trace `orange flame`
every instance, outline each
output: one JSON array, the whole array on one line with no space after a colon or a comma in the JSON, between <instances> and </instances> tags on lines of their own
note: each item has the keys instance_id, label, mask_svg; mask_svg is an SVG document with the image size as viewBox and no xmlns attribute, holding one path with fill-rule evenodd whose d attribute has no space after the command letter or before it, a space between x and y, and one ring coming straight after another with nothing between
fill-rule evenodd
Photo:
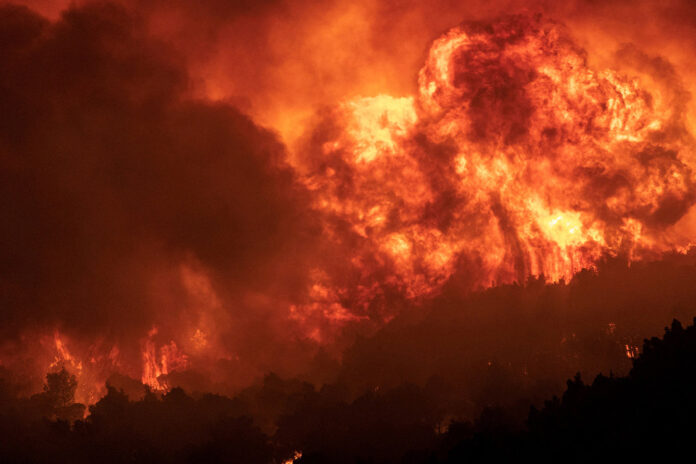
<instances>
[{"instance_id":1,"label":"orange flame","mask_svg":"<svg viewBox=\"0 0 696 464\"><path fill-rule=\"evenodd\" d=\"M366 307L384 285L399 289L408 299L436 294L464 260L477 263L475 284L484 286L542 275L552 282L569 278L582 268L592 268L602 256L622 254L633 260L652 253L689 247L691 241L672 239L667 232L692 206L694 198L693 143L668 95L670 89L641 81L640 76L588 67L584 52L575 45L560 25L537 18L516 15L487 27L473 22L453 29L434 42L418 78L418 97L378 96L347 101L333 110L311 135L304 149L312 155L296 163L307 187L315 193L315 207L328 217L324 233L339 245L346 242L341 226L350 225L352 264L359 272L359 282L351 287L325 279L321 284L338 297L320 299L323 312L347 299L346 293L363 293L354 299L354 308Z\"/></svg>"},{"instance_id":2,"label":"orange flame","mask_svg":"<svg viewBox=\"0 0 696 464\"><path fill-rule=\"evenodd\" d=\"M170 389L165 379L160 378L175 370L188 368L188 356L179 350L176 344L173 340L157 349L153 338L158 332L158 328L154 327L148 332L148 337L144 340L142 353L143 369L141 380L143 384L148 386L155 391L166 391Z\"/></svg>"},{"instance_id":3,"label":"orange flame","mask_svg":"<svg viewBox=\"0 0 696 464\"><path fill-rule=\"evenodd\" d=\"M93 404L105 393L105 381L109 374L118 368L120 364L120 356L118 347L114 345L109 348L100 343L93 343L86 347L80 345L56 329L51 336L39 336L41 343L50 354L51 360L43 369L43 373L55 371L65 368L68 372L76 377L78 384L75 399L78 403Z\"/></svg>"}]
</instances>

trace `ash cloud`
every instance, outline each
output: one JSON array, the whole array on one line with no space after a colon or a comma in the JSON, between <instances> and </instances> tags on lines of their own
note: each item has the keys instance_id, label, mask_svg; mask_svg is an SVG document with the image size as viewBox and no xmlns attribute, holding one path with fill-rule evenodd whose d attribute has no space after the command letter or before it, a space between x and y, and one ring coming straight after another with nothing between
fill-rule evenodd
<instances>
[{"instance_id":1,"label":"ash cloud","mask_svg":"<svg viewBox=\"0 0 696 464\"><path fill-rule=\"evenodd\" d=\"M208 343L222 343L228 356L239 356L260 364L287 361L291 350L270 347L280 338L277 316L303 288L304 274L316 235L304 192L285 162L284 148L273 133L261 128L232 106L188 99L189 78L180 56L148 34L141 20L114 4L95 4L68 10L53 24L25 7L6 5L0 7L0 155L0 324L3 340L20 335L24 329L57 326L71 335L120 342L124 368L129 361L139 367L138 341L155 324L164 338L176 334L186 340L201 321L204 303L214 307L208 316ZM189 288L182 284L181 267L194 271Z\"/></svg>"}]
</instances>

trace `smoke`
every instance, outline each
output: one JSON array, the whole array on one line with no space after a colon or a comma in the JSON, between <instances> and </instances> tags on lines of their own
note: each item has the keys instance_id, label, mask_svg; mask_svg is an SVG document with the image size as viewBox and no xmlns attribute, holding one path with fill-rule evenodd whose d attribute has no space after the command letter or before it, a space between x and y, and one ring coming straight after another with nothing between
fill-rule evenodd
<instances>
[{"instance_id":1,"label":"smoke","mask_svg":"<svg viewBox=\"0 0 696 464\"><path fill-rule=\"evenodd\" d=\"M271 132L260 128L232 106L184 99L189 82L180 58L163 44L150 38L141 22L116 5L91 5L66 11L58 22L51 23L23 7L5 6L0 10L2 67L0 93L3 111L0 123L1 176L0 277L3 340L19 336L27 329L57 328L71 338L97 339L108 349L117 345L121 355L112 361L132 375L140 377L140 341L154 325L165 344L173 337L189 354L196 355L198 345L215 345L218 357L262 364L273 362L292 364L293 348L275 351L279 338L293 339L292 329L278 322L288 303L302 291L312 244L317 238L305 191L285 162L284 147Z\"/></svg>"}]
</instances>

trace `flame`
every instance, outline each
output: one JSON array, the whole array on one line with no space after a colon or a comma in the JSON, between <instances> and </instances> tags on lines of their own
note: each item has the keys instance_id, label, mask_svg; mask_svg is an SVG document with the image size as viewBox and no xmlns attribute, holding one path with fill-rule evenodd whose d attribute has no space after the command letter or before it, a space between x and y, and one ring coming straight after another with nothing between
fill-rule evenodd
<instances>
[{"instance_id":1,"label":"flame","mask_svg":"<svg viewBox=\"0 0 696 464\"><path fill-rule=\"evenodd\" d=\"M46 335L38 336L40 343L49 354L50 359L41 370L45 373L57 371L64 368L77 379L78 385L74 401L85 404L93 404L101 398L105 392L105 381L109 374L119 369L121 362L119 349L117 345L108 345L97 341L84 347L75 340L58 330L54 330L52 335Z\"/></svg>"},{"instance_id":2,"label":"flame","mask_svg":"<svg viewBox=\"0 0 696 464\"><path fill-rule=\"evenodd\" d=\"M163 377L175 370L182 370L187 368L189 363L188 356L179 350L176 344L173 340L157 349L155 342L153 339L158 333L158 329L154 326L148 333L147 337L143 342L142 356L143 366L143 370L141 378L141 382L155 391L168 391L170 387L167 382Z\"/></svg>"},{"instance_id":3,"label":"flame","mask_svg":"<svg viewBox=\"0 0 696 464\"><path fill-rule=\"evenodd\" d=\"M283 464L292 464L296 462L302 457L303 453L300 451L294 451L293 456L293 457L283 461Z\"/></svg>"},{"instance_id":4,"label":"flame","mask_svg":"<svg viewBox=\"0 0 696 464\"><path fill-rule=\"evenodd\" d=\"M59 369L64 367L79 375L82 373L83 369L82 361L78 360L71 354L66 345L66 344L58 331L55 331L53 337L56 351L53 362L49 366L50 369Z\"/></svg>"},{"instance_id":5,"label":"flame","mask_svg":"<svg viewBox=\"0 0 696 464\"><path fill-rule=\"evenodd\" d=\"M567 279L583 268L593 268L602 256L622 254L633 260L654 252L685 249L690 241L673 239L667 231L688 211L694 200L693 143L668 95L670 89L661 87L652 80L611 69L593 69L562 26L538 17L512 16L486 27L474 22L454 28L435 41L418 76L418 96L397 97L385 95L358 98L339 105L311 135L310 157L297 161L297 168L314 197L314 207L328 217L324 233L339 247L348 241L341 229L345 223L358 238L351 239L351 263L359 277L357 283L346 284L326 278L323 285L331 288L314 301L316 312L352 300L351 311L358 314L389 285L411 299L437 294L463 261L477 263L476 285L485 286L543 275L549 281Z\"/></svg>"},{"instance_id":6,"label":"flame","mask_svg":"<svg viewBox=\"0 0 696 464\"><path fill-rule=\"evenodd\" d=\"M625 349L626 357L630 359L634 359L638 357L640 353L640 349L637 345L625 344Z\"/></svg>"}]
</instances>

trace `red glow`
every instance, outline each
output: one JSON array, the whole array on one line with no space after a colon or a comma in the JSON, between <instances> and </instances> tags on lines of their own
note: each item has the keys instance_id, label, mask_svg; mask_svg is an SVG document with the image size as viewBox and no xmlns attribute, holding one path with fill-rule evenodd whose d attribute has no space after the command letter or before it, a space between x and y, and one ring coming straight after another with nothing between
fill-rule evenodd
<instances>
[{"instance_id":1,"label":"red glow","mask_svg":"<svg viewBox=\"0 0 696 464\"><path fill-rule=\"evenodd\" d=\"M11 10L29 32L9 36L7 86L14 99L0 148L13 156L1 165L7 176L8 220L7 277L0 284L12 313L0 352L3 367L31 372L30 390L36 390L45 373L65 367L78 378L78 400L91 405L104 393L104 382L115 372L138 380L156 391L165 392L181 379L227 392L249 385L270 371L291 375L304 372L320 348L336 358L359 336L373 333L400 315L403 307L419 308L453 287L461 294L541 276L546 283L567 281L609 257L620 257L631 263L658 258L666 252L685 253L694 243L694 106L687 98L693 78L692 60L665 38L664 51L649 33L613 23L602 14L574 15L584 7L553 7L548 17L527 13L506 17L507 3L470 2L456 7L444 1L402 8L385 1L332 2L321 8L308 2L235 6L122 0L118 5L48 1L23 2L44 16ZM637 345L621 341L627 358L636 358Z\"/></svg>"}]
</instances>

